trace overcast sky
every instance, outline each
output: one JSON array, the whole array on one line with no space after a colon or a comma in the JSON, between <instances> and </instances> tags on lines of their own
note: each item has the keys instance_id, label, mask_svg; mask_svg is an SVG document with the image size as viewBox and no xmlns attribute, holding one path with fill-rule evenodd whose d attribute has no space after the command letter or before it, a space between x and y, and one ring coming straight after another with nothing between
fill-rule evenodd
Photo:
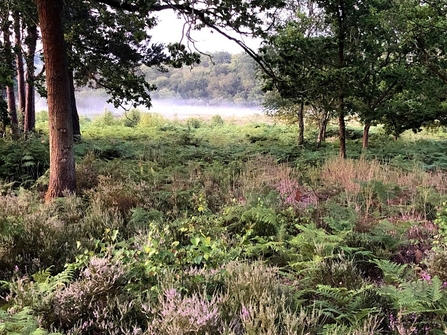
<instances>
[{"instance_id":1,"label":"overcast sky","mask_svg":"<svg viewBox=\"0 0 447 335\"><path fill-rule=\"evenodd\" d=\"M151 32L154 41L166 43L173 42L180 42L182 37L183 21L177 18L175 14L171 11L164 11L158 14L159 20L158 24ZM194 44L203 52L209 51L211 52L222 51L226 51L234 54L243 52L243 50L234 42L227 39L216 32L212 33L210 29L204 29L201 31L196 31L192 32L192 37L198 42ZM250 47L255 49L259 46L259 42L255 40L244 38L244 40ZM186 38L182 41L186 43Z\"/></svg>"}]
</instances>

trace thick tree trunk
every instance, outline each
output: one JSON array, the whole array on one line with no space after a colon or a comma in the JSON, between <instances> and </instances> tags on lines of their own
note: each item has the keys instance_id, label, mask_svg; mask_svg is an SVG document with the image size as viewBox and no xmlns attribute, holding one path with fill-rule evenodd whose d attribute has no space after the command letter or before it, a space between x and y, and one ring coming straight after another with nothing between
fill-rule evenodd
<instances>
[{"instance_id":1,"label":"thick tree trunk","mask_svg":"<svg viewBox=\"0 0 447 335\"><path fill-rule=\"evenodd\" d=\"M14 15L14 33L15 37L16 57L17 84L18 92L18 108L22 116L22 123L24 120L24 115L23 115L25 108L25 83L24 66L22 49L21 30L21 20L20 16L18 12L14 12L13 17Z\"/></svg>"},{"instance_id":2,"label":"thick tree trunk","mask_svg":"<svg viewBox=\"0 0 447 335\"><path fill-rule=\"evenodd\" d=\"M371 124L370 122L366 122L364 126L363 131L362 148L364 149L368 148L369 142L369 132Z\"/></svg>"},{"instance_id":3,"label":"thick tree trunk","mask_svg":"<svg viewBox=\"0 0 447 335\"><path fill-rule=\"evenodd\" d=\"M27 27L27 39L26 41L28 52L26 59L27 70L26 71L26 97L24 115L24 133L34 130L35 126L35 88L34 83L35 79L34 74L35 68L34 63L34 59L36 50L37 38L37 26L33 24Z\"/></svg>"},{"instance_id":4,"label":"thick tree trunk","mask_svg":"<svg viewBox=\"0 0 447 335\"><path fill-rule=\"evenodd\" d=\"M69 69L70 87L70 96L72 112L73 135L74 141L77 142L81 141L81 135L79 119L78 110L77 111L75 92L74 80L73 71L72 69Z\"/></svg>"},{"instance_id":5,"label":"thick tree trunk","mask_svg":"<svg viewBox=\"0 0 447 335\"><path fill-rule=\"evenodd\" d=\"M299 126L298 145L300 146L304 144L304 102L301 102L300 105L298 116Z\"/></svg>"},{"instance_id":6,"label":"thick tree trunk","mask_svg":"<svg viewBox=\"0 0 447 335\"><path fill-rule=\"evenodd\" d=\"M62 12L63 0L37 0L37 7L42 36L42 39L46 69L46 76L48 96L49 122L50 148L50 173L49 186L46 196L46 202L56 197L63 196L64 191L75 192L76 188L72 116L70 94L70 83L64 37L63 33Z\"/></svg>"}]
</instances>

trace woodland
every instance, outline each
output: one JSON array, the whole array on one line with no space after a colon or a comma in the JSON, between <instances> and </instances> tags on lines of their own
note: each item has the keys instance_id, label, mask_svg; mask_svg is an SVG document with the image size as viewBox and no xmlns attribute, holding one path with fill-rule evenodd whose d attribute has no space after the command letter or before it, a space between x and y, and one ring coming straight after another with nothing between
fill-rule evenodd
<instances>
[{"instance_id":1,"label":"woodland","mask_svg":"<svg viewBox=\"0 0 447 335\"><path fill-rule=\"evenodd\" d=\"M440 0L316 0L312 1L274 0L239 1L229 0L129 0L37 1L7 0L0 3L0 118L0 334L316 334L445 334L447 330L447 182L446 97L447 4ZM174 97L213 106L224 101L242 105L261 104L265 115L177 119L141 110L151 107L151 100ZM127 109L120 117L106 110L94 119L77 114L76 89L101 89L115 106ZM157 12L171 10L185 19L184 43L151 43L150 29L157 24ZM224 51L213 53L194 49L194 30L211 29L238 44L244 53L232 55ZM35 92L48 99L47 111L35 111ZM258 51L249 48L243 41L249 35L263 40Z\"/></svg>"}]
</instances>

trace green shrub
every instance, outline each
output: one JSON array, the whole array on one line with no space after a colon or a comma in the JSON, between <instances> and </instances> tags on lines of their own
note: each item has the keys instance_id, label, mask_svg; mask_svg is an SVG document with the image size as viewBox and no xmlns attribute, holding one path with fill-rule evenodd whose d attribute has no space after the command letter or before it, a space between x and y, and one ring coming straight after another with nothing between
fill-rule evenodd
<instances>
[{"instance_id":1,"label":"green shrub","mask_svg":"<svg viewBox=\"0 0 447 335\"><path fill-rule=\"evenodd\" d=\"M106 109L105 109L102 115L99 116L94 119L93 124L97 126L102 127L114 126L119 124L119 121L110 110Z\"/></svg>"},{"instance_id":2,"label":"green shrub","mask_svg":"<svg viewBox=\"0 0 447 335\"><path fill-rule=\"evenodd\" d=\"M211 119L211 125L214 127L220 127L224 125L225 123L224 119L219 115L214 115Z\"/></svg>"},{"instance_id":3,"label":"green shrub","mask_svg":"<svg viewBox=\"0 0 447 335\"><path fill-rule=\"evenodd\" d=\"M159 127L163 126L166 122L166 121L162 115L154 113L141 113L139 121L138 126L146 128Z\"/></svg>"},{"instance_id":4,"label":"green shrub","mask_svg":"<svg viewBox=\"0 0 447 335\"><path fill-rule=\"evenodd\" d=\"M199 128L202 126L202 120L192 117L188 117L190 118L186 119L186 124L188 128L198 129Z\"/></svg>"},{"instance_id":5,"label":"green shrub","mask_svg":"<svg viewBox=\"0 0 447 335\"><path fill-rule=\"evenodd\" d=\"M129 111L124 113L124 114L121 118L122 122L125 127L133 127L137 126L140 122L141 118L141 112L137 109L134 108Z\"/></svg>"}]
</instances>

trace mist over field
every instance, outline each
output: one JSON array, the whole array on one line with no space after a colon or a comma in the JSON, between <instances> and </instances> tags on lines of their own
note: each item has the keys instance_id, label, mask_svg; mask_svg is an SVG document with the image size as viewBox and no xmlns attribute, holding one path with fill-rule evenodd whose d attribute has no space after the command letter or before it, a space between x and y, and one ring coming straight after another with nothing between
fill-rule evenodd
<instances>
[{"instance_id":1,"label":"mist over field","mask_svg":"<svg viewBox=\"0 0 447 335\"><path fill-rule=\"evenodd\" d=\"M153 107L149 110L142 106L138 108L143 111L160 114L168 118L176 117L181 119L196 116L208 116L219 115L227 117L244 117L258 114L262 114L262 110L261 106L249 107L232 104L206 105L202 104L198 104L178 99L170 100L152 100ZM77 106L79 114L90 117L102 114L106 109L111 111L117 116L123 115L124 111L122 108L116 108L111 104L107 103L107 98L98 95L88 96L82 94L77 97ZM36 97L36 111L47 110L46 98Z\"/></svg>"}]
</instances>

